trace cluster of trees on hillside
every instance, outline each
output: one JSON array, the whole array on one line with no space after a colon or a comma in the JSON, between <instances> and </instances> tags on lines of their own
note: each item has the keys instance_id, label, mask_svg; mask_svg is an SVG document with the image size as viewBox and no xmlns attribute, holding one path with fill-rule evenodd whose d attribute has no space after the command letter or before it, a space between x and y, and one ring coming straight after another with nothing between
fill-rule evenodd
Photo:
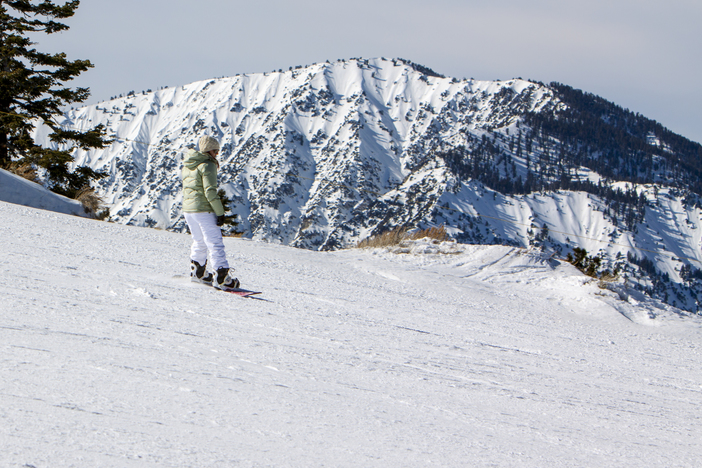
<instances>
[{"instance_id":1,"label":"cluster of trees on hillside","mask_svg":"<svg viewBox=\"0 0 702 468\"><path fill-rule=\"evenodd\" d=\"M510 155L505 155L498 147L489 143L479 144L470 150L463 147L456 148L439 155L455 175L465 180L472 179L478 180L493 190L510 195L528 194L537 191L552 191L563 190L587 192L597 196L608 204L605 213L616 223L621 222L627 229L632 230L644 219L647 200L644 195L638 193L634 184L624 189L600 182L596 184L590 180L580 180L571 176L560 166L561 170L546 176L546 171L529 171L525 180L520 175L512 177L509 170L503 171L497 161L501 158L505 163L502 168L511 166Z\"/></svg>"},{"instance_id":2,"label":"cluster of trees on hillside","mask_svg":"<svg viewBox=\"0 0 702 468\"><path fill-rule=\"evenodd\" d=\"M646 200L635 189L636 185L661 183L702 195L702 145L674 134L656 122L622 108L601 98L558 83L551 83L551 89L566 107L525 114L516 132L489 130L479 138L466 135L468 145L451 149L439 154L454 173L464 179L476 179L493 189L506 194L526 194L536 191L570 190L587 192L598 196L609 205L605 213L631 230L644 219ZM585 167L605 178L600 181L582 180L576 170ZM626 189L615 188L609 181L623 181L631 183Z\"/></svg>"},{"instance_id":3,"label":"cluster of trees on hillside","mask_svg":"<svg viewBox=\"0 0 702 468\"><path fill-rule=\"evenodd\" d=\"M608 178L636 183L655 183L662 179L669 185L689 188L697 193L702 193L702 145L675 134L658 123L614 104L602 98L559 83L551 83L550 87L559 99L566 104L565 108L551 112L533 112L525 115L524 120L536 135L546 135L562 143L561 156L568 163L589 168Z\"/></svg>"}]
</instances>

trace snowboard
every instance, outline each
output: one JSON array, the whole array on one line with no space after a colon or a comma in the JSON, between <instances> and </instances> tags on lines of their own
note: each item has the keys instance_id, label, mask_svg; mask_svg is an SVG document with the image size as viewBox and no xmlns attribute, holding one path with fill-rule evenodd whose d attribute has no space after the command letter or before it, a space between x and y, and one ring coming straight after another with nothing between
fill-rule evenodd
<instances>
[{"instance_id":1,"label":"snowboard","mask_svg":"<svg viewBox=\"0 0 702 468\"><path fill-rule=\"evenodd\" d=\"M234 288L236 289L220 289L220 291L231 293L243 297L249 297L260 294L262 293L259 291L252 291L239 288Z\"/></svg>"},{"instance_id":2,"label":"snowboard","mask_svg":"<svg viewBox=\"0 0 702 468\"><path fill-rule=\"evenodd\" d=\"M214 288L221 291L230 293L235 294L242 297L248 297L260 294L263 292L257 291L252 291L244 289L238 288L228 288L224 289ZM212 283L204 281L191 277L191 281L197 283L212 287Z\"/></svg>"}]
</instances>

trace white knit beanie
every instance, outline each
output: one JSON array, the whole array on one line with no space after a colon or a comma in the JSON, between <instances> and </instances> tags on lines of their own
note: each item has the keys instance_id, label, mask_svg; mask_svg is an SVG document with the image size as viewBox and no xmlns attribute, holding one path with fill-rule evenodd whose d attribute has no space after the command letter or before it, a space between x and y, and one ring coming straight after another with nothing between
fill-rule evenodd
<instances>
[{"instance_id":1,"label":"white knit beanie","mask_svg":"<svg viewBox=\"0 0 702 468\"><path fill-rule=\"evenodd\" d=\"M204 135L199 140L199 148L201 153L207 153L212 150L219 150L220 148L218 141L214 138L210 136Z\"/></svg>"}]
</instances>

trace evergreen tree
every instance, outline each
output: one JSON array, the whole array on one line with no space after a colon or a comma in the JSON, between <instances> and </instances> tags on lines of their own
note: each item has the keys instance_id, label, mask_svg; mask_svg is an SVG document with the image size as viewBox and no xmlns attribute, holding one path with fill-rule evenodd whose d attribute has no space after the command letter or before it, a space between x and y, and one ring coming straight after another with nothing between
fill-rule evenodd
<instances>
[{"instance_id":1,"label":"evergreen tree","mask_svg":"<svg viewBox=\"0 0 702 468\"><path fill-rule=\"evenodd\" d=\"M63 114L62 107L74 103L84 102L89 96L89 88L68 88L63 85L92 66L89 60L68 60L65 53L49 54L37 51L28 35L34 33L50 34L66 30L68 26L58 21L73 16L79 5L79 0L70 1L60 6L48 0L0 0L0 168L6 169L28 165L45 168L50 188L56 192L72 197L95 180L106 175L85 166L78 167L71 171L68 165L74 160L70 153L77 147L87 149L105 147L105 128L101 125L85 132L63 128L55 121ZM66 150L46 148L36 145L31 136L33 129L42 124L50 128L50 140Z\"/></svg>"},{"instance_id":2,"label":"evergreen tree","mask_svg":"<svg viewBox=\"0 0 702 468\"><path fill-rule=\"evenodd\" d=\"M239 223L238 219L238 215L234 214L226 214L232 212L232 208L230 205L233 201L229 198L228 198L224 189L218 189L218 196L219 196L225 211L224 222L222 229L225 235L234 236L243 234L243 232L237 230Z\"/></svg>"},{"instance_id":3,"label":"evergreen tree","mask_svg":"<svg viewBox=\"0 0 702 468\"><path fill-rule=\"evenodd\" d=\"M568 253L566 260L585 274L594 278L599 278L599 270L602 259L598 256L593 257L588 255L586 249L577 247L573 249L573 253Z\"/></svg>"}]
</instances>

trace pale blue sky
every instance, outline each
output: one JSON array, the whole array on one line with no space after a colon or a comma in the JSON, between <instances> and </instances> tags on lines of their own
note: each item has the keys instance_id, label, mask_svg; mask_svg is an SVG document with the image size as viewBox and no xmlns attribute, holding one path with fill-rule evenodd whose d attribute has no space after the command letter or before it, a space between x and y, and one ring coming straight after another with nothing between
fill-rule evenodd
<instances>
[{"instance_id":1,"label":"pale blue sky","mask_svg":"<svg viewBox=\"0 0 702 468\"><path fill-rule=\"evenodd\" d=\"M90 59L96 66L73 83L91 88L91 103L129 92L178 85L221 76L268 71L350 57L400 57L420 63L448 76L487 79L529 78L545 82L558 81L603 97L633 111L638 112L695 141L702 142L702 87L699 81L702 71L702 3L698 0L500 0L357 0L353 2L330 0L83 0L75 16L67 21L72 29L52 36L37 36L39 50L65 51L71 59Z\"/></svg>"}]
</instances>

